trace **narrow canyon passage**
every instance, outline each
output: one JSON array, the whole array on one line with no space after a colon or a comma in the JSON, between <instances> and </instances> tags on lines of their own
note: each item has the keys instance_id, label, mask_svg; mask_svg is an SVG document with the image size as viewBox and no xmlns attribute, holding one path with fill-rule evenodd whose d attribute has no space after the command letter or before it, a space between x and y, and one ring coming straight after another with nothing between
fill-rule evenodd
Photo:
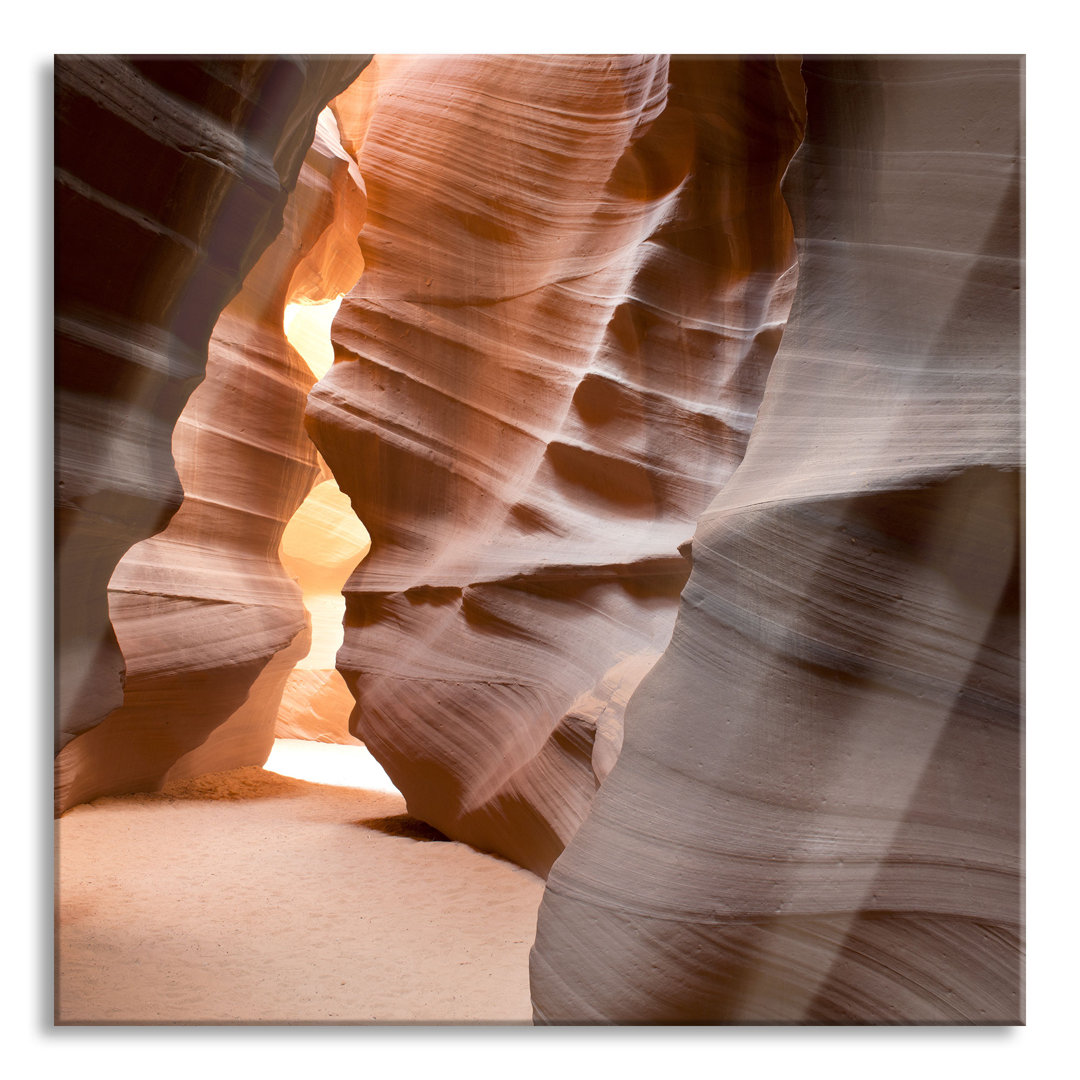
<instances>
[{"instance_id":1,"label":"narrow canyon passage","mask_svg":"<svg viewBox=\"0 0 1080 1080\"><path fill-rule=\"evenodd\" d=\"M370 548L370 538L320 457L320 474L284 528L277 553L285 573L299 585L310 624L310 646L285 680L277 713L274 747L264 768L248 767L167 783L159 794L106 797L72 809L58 823L58 987L55 1016L59 1023L531 1023L527 964L543 880L508 862L451 840L406 813L405 799L347 726L354 700L333 664L342 640L343 584ZM285 336L316 380L334 363L330 330L341 301L286 305Z\"/></svg>"},{"instance_id":2,"label":"narrow canyon passage","mask_svg":"<svg viewBox=\"0 0 1080 1080\"><path fill-rule=\"evenodd\" d=\"M71 809L57 823L56 1019L59 1024L416 1023L530 1023L528 956L544 882L526 870L442 837L405 813L404 799L397 793L307 782L251 767L170 784L162 793L103 798ZM378 784L365 773L363 747L302 743L306 764Z\"/></svg>"},{"instance_id":3,"label":"narrow canyon passage","mask_svg":"<svg viewBox=\"0 0 1080 1080\"><path fill-rule=\"evenodd\" d=\"M281 326L278 301L259 307L266 347L253 353L243 332L222 319L214 365L181 426L227 430L233 488L206 496L206 473L221 471L222 449L186 440L179 453L186 494L210 509L181 544L156 559L151 616L179 606L226 617L217 647L222 656L235 654L242 620L268 619L287 597L292 615L282 640L298 630L301 596L309 625L272 662L276 690L247 698L245 723L277 736L265 768L249 765L194 777L177 771L156 794L107 794L69 809L56 824L56 1021L61 1024L260 1023L531 1022L527 959L543 882L524 869L451 840L406 813L405 800L347 726L354 699L333 664L342 640L343 584L370 548L370 537L299 424L304 393L334 362L329 330L341 301L321 298L349 285L362 264L351 250L285 309ZM219 560L233 560L265 531L265 544L245 555L229 581L243 583L250 595L234 596L196 582L186 603L172 595L177 569L191 550L220 550ZM172 666L178 645L203 638L128 620L127 661L153 643L160 665ZM280 496L261 480L248 447L273 442L281 462ZM160 696L149 701L146 720L158 730L164 755L172 738ZM117 728L108 762L123 757L133 728ZM204 770L221 743L214 735L196 752ZM124 620L124 574L116 575L116 619ZM355 245L356 221L342 230L341 251ZM245 514L240 525L224 523L222 507ZM190 673L169 692L191 696ZM278 596L267 591L268 574L276 576ZM276 262L263 278L280 278ZM277 259L295 258L286 244Z\"/></svg>"},{"instance_id":4,"label":"narrow canyon passage","mask_svg":"<svg viewBox=\"0 0 1080 1080\"><path fill-rule=\"evenodd\" d=\"M285 680L274 729L277 738L351 744L360 742L349 733L349 717L355 702L336 666L336 654L342 644L345 602L342 590L348 578L371 549L370 536L323 460L318 456L320 475L285 527L277 553L285 572L301 587L302 601L310 622L310 647ZM285 307L283 326L285 336L316 380L322 378L333 364L334 354L330 331L342 299L318 303L291 303Z\"/></svg>"},{"instance_id":5,"label":"narrow canyon passage","mask_svg":"<svg viewBox=\"0 0 1080 1080\"><path fill-rule=\"evenodd\" d=\"M61 1024L1024 1024L1023 57L419 55L341 58L60 58L57 81L57 385L57 1022Z\"/></svg>"}]
</instances>

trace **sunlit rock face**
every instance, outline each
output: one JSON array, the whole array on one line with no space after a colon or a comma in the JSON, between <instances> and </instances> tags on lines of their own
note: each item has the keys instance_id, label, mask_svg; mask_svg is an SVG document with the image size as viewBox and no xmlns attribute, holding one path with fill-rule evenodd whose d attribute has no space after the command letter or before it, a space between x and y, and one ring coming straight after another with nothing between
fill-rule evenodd
<instances>
[{"instance_id":1,"label":"sunlit rock face","mask_svg":"<svg viewBox=\"0 0 1080 1080\"><path fill-rule=\"evenodd\" d=\"M315 132L302 125L309 146L276 241L264 252L214 326L204 380L192 395L172 434L172 450L185 498L165 530L127 550L109 584L109 613L127 667L122 706L70 742L59 754L57 796L60 809L103 794L155 789L169 780L263 762L272 747L274 722L285 679L311 640L299 588L277 559L283 528L321 472L316 452L303 431L303 410L315 376L285 337L282 317L289 301L329 299L352 285L364 267L356 238L363 221L365 197L355 162L341 147L332 113L325 111ZM304 86L303 100L314 121L327 93L358 69L355 63L336 66L333 76Z\"/></svg>"},{"instance_id":2,"label":"sunlit rock face","mask_svg":"<svg viewBox=\"0 0 1080 1080\"><path fill-rule=\"evenodd\" d=\"M124 665L109 621L106 586L119 559L133 544L163 528L183 497L170 450L173 427L190 393L203 377L209 337L219 314L281 227L284 205L312 139L318 111L363 68L364 59L144 59L58 56L55 66L55 227L58 247L55 278L57 701L58 748L121 705Z\"/></svg>"},{"instance_id":3,"label":"sunlit rock face","mask_svg":"<svg viewBox=\"0 0 1080 1080\"><path fill-rule=\"evenodd\" d=\"M355 702L336 666L336 654L342 643L344 604L341 588L370 547L370 538L345 496L331 477L316 485L287 524L280 546L279 556L286 572L300 584L311 623L311 643L308 651L288 676L278 710L274 733L277 739L302 739L355 745L358 741L349 731L349 720Z\"/></svg>"},{"instance_id":4,"label":"sunlit rock face","mask_svg":"<svg viewBox=\"0 0 1080 1080\"><path fill-rule=\"evenodd\" d=\"M819 60L806 63L807 134L784 183L799 238L799 287L745 459L697 524L691 574L670 646L628 704L623 751L585 823L549 874L530 970L539 1022L1018 1022L1023 1016L1021 962L1019 546L1021 442L1020 295L1021 65L1015 57L947 59Z\"/></svg>"},{"instance_id":5,"label":"sunlit rock face","mask_svg":"<svg viewBox=\"0 0 1080 1080\"><path fill-rule=\"evenodd\" d=\"M690 565L683 551L698 519L742 457L795 286L795 249L779 180L801 137L803 92L796 62L627 56L378 58L334 105L345 146L356 152L370 200L362 242L367 269L333 324L337 362L309 396L308 430L372 537L371 553L346 585L345 637L337 663L358 701L352 726L406 796L411 812L445 832L545 873L577 827L619 751L624 703L667 645Z\"/></svg>"}]
</instances>

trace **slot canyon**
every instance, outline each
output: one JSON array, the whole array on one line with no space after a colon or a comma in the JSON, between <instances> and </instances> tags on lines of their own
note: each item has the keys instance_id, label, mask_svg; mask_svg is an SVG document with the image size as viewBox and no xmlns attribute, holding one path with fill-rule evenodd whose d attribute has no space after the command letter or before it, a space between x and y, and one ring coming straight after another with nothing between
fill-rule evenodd
<instances>
[{"instance_id":1,"label":"slot canyon","mask_svg":"<svg viewBox=\"0 0 1080 1080\"><path fill-rule=\"evenodd\" d=\"M1024 1023L1023 428L1024 58L1018 56L378 55L347 57L55 57L55 638L56 1024L445 1023L569 1025L1014 1025Z\"/></svg>"}]
</instances>

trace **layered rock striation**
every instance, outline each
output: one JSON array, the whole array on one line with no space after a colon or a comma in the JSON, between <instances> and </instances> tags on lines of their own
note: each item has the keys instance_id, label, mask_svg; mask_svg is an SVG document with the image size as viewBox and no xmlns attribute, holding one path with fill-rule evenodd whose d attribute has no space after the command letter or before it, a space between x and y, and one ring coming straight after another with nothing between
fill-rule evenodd
<instances>
[{"instance_id":1,"label":"layered rock striation","mask_svg":"<svg viewBox=\"0 0 1080 1080\"><path fill-rule=\"evenodd\" d=\"M307 429L372 536L371 553L346 585L345 638L337 663L357 701L352 726L406 796L411 812L447 833L544 873L572 835L619 750L624 702L667 645L689 566L684 551L696 520L741 461L795 284L795 251L779 180L802 135L802 89L796 62L711 57L380 57L334 105L345 145L355 152L369 192L369 212L362 239L367 269L333 324L337 363L310 393Z\"/></svg>"},{"instance_id":2,"label":"layered rock striation","mask_svg":"<svg viewBox=\"0 0 1080 1080\"><path fill-rule=\"evenodd\" d=\"M317 64L315 75L300 69L291 108L306 118L294 119L290 139L307 139L307 149L290 168L294 188L276 238L243 279L243 286L217 319L210 342L205 379L193 393L171 436L172 452L185 497L163 531L129 548L109 582L109 616L123 655L125 674L122 704L89 729L74 733L57 758L57 800L60 809L100 795L155 789L168 780L262 762L271 749L275 716L285 678L309 645L308 621L297 587L276 555L284 527L320 474L317 453L302 429L305 400L315 376L285 338L282 318L288 302L328 300L351 286L364 266L356 240L363 218L366 197L354 160L341 148L333 115L327 110L313 133L306 120L363 62ZM131 457L116 465L123 482L150 485L148 441L160 457L168 451L169 415L158 391L143 386L134 397L147 411L149 425L123 433L147 459ZM173 333L193 333L188 315L152 309L159 319L172 319ZM186 390L194 383L199 353L191 342ZM110 513L120 516L130 506L113 493ZM98 417L117 425L125 413L119 407ZM80 707L103 706L83 688ZM63 598L70 573L62 563L58 583ZM128 545L139 520L122 520ZM71 449L61 433L61 477L67 476L64 452ZM166 367L165 361L142 349L140 359ZM238 228L236 207L226 212L230 230ZM132 387L113 387L122 405ZM261 125L281 124L281 116L261 116ZM168 63L162 77L180 78ZM104 379L99 357L93 370ZM160 370L161 381L176 372ZM237 140L238 156L248 144Z\"/></svg>"},{"instance_id":3,"label":"layered rock striation","mask_svg":"<svg viewBox=\"0 0 1080 1080\"><path fill-rule=\"evenodd\" d=\"M1021 751L1019 610L1022 438L1020 306L1021 60L965 57L806 61L807 134L785 181L799 243L799 287L744 460L696 526L691 574L670 645L628 704L623 751L582 827L548 877L530 967L536 1020L549 1023L1016 1023L1022 1019Z\"/></svg>"},{"instance_id":4,"label":"layered rock striation","mask_svg":"<svg viewBox=\"0 0 1080 1080\"><path fill-rule=\"evenodd\" d=\"M163 60L103 57L57 57L55 72L55 221L58 248L55 279L57 687L58 748L92 727L122 702L123 663L109 619L106 588L117 562L131 546L165 526L182 497L170 451L171 433L186 400L203 375L207 346L215 320L281 227L284 206L312 138L318 111L364 67L362 57L335 62L312 58Z\"/></svg>"},{"instance_id":5,"label":"layered rock striation","mask_svg":"<svg viewBox=\"0 0 1080 1080\"><path fill-rule=\"evenodd\" d=\"M264 760L276 730L322 738L355 696L351 725L406 795L412 815L549 877L531 961L535 1019L548 1023L1016 1022L1022 1015L1020 616L1022 63L1014 58L765 59L639 56L487 56L312 60L61 58L57 63L57 619L60 806ZM296 578L309 577L315 608L339 589L363 544L331 523L336 554L318 569L290 546L285 528L315 483L333 476L342 489L309 515L323 528L351 505L371 532L372 552L347 581L341 685L328 671L334 616L316 619L316 650ZM318 382L282 327L289 303L321 303L349 289L334 329L335 364Z\"/></svg>"}]
</instances>

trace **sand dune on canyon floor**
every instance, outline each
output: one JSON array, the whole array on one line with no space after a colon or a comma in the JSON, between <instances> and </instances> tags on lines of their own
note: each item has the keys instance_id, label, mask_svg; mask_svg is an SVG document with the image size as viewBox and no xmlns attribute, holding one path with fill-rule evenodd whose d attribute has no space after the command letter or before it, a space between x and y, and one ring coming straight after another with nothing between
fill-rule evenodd
<instances>
[{"instance_id":1,"label":"sand dune on canyon floor","mask_svg":"<svg viewBox=\"0 0 1080 1080\"><path fill-rule=\"evenodd\" d=\"M543 882L528 871L444 837L407 814L403 797L387 791L313 783L252 766L170 785L160 793L101 798L72 809L57 822L56 1020L61 1024L530 1023L528 959ZM361 759L364 748L306 744L319 757Z\"/></svg>"}]
</instances>

